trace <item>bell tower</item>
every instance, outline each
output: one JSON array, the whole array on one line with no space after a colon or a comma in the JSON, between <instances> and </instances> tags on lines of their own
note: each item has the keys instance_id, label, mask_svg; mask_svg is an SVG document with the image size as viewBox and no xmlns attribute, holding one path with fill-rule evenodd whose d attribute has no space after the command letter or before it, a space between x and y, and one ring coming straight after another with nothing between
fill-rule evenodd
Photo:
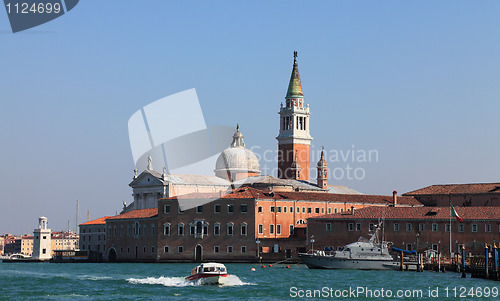
<instances>
[{"instance_id":1,"label":"bell tower","mask_svg":"<svg viewBox=\"0 0 500 301\"><path fill-rule=\"evenodd\" d=\"M324 156L324 148L323 148L321 153L321 157L318 163L317 164L317 186L325 190L328 189L327 180L328 177L327 172L328 172L327 163Z\"/></svg>"},{"instance_id":2,"label":"bell tower","mask_svg":"<svg viewBox=\"0 0 500 301\"><path fill-rule=\"evenodd\" d=\"M285 107L281 102L280 115L280 130L277 138L278 142L278 178L285 179L310 180L310 148L312 137L310 136L309 119L310 113L308 104L306 105L304 100L298 68L297 59L297 51L294 51L294 60L292 72L285 100ZM300 166L300 172L297 172L297 166Z\"/></svg>"}]
</instances>

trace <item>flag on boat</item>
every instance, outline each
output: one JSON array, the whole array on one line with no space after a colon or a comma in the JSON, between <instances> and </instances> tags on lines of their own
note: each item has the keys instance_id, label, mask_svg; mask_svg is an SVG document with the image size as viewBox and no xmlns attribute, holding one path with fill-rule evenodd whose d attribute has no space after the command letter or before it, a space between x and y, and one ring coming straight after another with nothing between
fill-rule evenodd
<instances>
[{"instance_id":1,"label":"flag on boat","mask_svg":"<svg viewBox=\"0 0 500 301\"><path fill-rule=\"evenodd\" d=\"M451 216L456 218L457 221L462 222L463 220L457 213L454 208L453 205L449 205L451 206Z\"/></svg>"}]
</instances>

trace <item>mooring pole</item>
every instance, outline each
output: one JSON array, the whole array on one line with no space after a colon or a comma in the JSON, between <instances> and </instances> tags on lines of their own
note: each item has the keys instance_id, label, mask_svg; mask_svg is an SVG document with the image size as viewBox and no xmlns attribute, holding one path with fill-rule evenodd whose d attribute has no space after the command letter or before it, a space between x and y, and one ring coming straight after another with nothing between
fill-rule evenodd
<instances>
[{"instance_id":1,"label":"mooring pole","mask_svg":"<svg viewBox=\"0 0 500 301\"><path fill-rule=\"evenodd\" d=\"M461 254L462 252L462 278L466 278L465 269L465 247L466 246L462 245Z\"/></svg>"},{"instance_id":2,"label":"mooring pole","mask_svg":"<svg viewBox=\"0 0 500 301\"><path fill-rule=\"evenodd\" d=\"M489 269L488 265L489 257L489 248L487 244L485 244L485 278L489 278Z\"/></svg>"}]
</instances>

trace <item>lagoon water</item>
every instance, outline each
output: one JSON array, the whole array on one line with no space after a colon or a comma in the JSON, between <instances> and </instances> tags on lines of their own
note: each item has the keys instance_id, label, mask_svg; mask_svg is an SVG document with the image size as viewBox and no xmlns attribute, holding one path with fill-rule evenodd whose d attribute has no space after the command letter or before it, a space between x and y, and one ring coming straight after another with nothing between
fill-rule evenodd
<instances>
[{"instance_id":1,"label":"lagoon water","mask_svg":"<svg viewBox=\"0 0 500 301\"><path fill-rule=\"evenodd\" d=\"M344 300L500 300L499 282L488 280L467 278L463 279L456 273L381 271L325 270L310 270L304 265L291 265L289 270L282 265L265 268L258 264L227 264L228 271L232 275L227 286L203 286L185 282L184 277L188 275L195 264L134 264L130 263L114 264L68 263L61 264L47 263L0 263L0 300L268 300L301 299L312 296L306 299ZM253 266L257 271L251 272Z\"/></svg>"}]
</instances>

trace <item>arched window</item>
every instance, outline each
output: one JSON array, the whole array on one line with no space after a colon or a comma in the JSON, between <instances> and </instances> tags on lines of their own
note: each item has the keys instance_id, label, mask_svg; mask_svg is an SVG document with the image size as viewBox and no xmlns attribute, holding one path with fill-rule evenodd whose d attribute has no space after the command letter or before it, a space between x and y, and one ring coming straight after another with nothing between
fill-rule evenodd
<instances>
[{"instance_id":1,"label":"arched window","mask_svg":"<svg viewBox=\"0 0 500 301\"><path fill-rule=\"evenodd\" d=\"M233 236L231 235L233 235L233 231L234 225L233 223L227 223L227 235Z\"/></svg>"},{"instance_id":2,"label":"arched window","mask_svg":"<svg viewBox=\"0 0 500 301\"><path fill-rule=\"evenodd\" d=\"M242 223L241 226L241 235L245 235L246 237L247 233L247 223Z\"/></svg>"},{"instance_id":3,"label":"arched window","mask_svg":"<svg viewBox=\"0 0 500 301\"><path fill-rule=\"evenodd\" d=\"M306 223L303 219L299 219L298 221L297 219L297 224L306 224Z\"/></svg>"},{"instance_id":4,"label":"arched window","mask_svg":"<svg viewBox=\"0 0 500 301\"><path fill-rule=\"evenodd\" d=\"M215 223L214 226L214 235L220 235L220 223Z\"/></svg>"},{"instance_id":5,"label":"arched window","mask_svg":"<svg viewBox=\"0 0 500 301\"><path fill-rule=\"evenodd\" d=\"M178 235L180 236L184 236L184 225L183 223L179 223L178 226Z\"/></svg>"},{"instance_id":6,"label":"arched window","mask_svg":"<svg viewBox=\"0 0 500 301\"><path fill-rule=\"evenodd\" d=\"M163 235L168 236L170 236L170 223L164 223L163 226Z\"/></svg>"}]
</instances>

